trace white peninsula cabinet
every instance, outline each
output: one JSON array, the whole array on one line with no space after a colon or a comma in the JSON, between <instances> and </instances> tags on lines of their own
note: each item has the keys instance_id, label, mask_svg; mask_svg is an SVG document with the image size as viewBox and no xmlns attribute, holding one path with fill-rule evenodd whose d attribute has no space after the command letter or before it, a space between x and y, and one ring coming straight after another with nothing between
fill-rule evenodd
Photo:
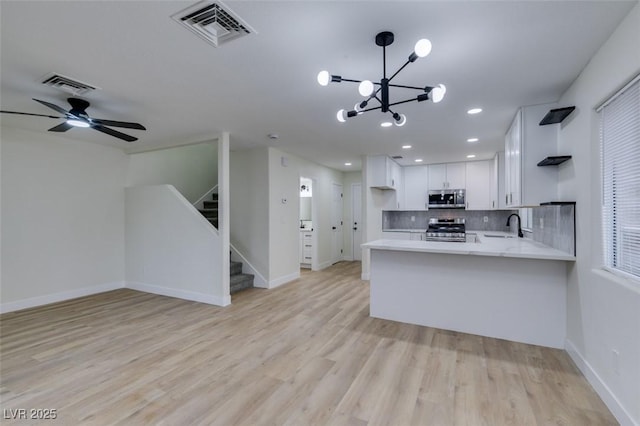
<instances>
[{"instance_id":1,"label":"white peninsula cabinet","mask_svg":"<svg viewBox=\"0 0 640 426\"><path fill-rule=\"evenodd\" d=\"M495 203L492 203L492 178L493 160L488 160L484 161L475 161L466 163L466 210L490 210L494 208Z\"/></svg>"},{"instance_id":2,"label":"white peninsula cabinet","mask_svg":"<svg viewBox=\"0 0 640 426\"><path fill-rule=\"evenodd\" d=\"M557 200L558 167L552 166L540 167L536 164L548 156L556 155L557 149L557 137L558 127L554 125L539 126L539 123L549 110L555 107L555 104L547 104L523 107L519 109L505 137L505 203L508 208L537 206L542 202Z\"/></svg>"},{"instance_id":3,"label":"white peninsula cabinet","mask_svg":"<svg viewBox=\"0 0 640 426\"><path fill-rule=\"evenodd\" d=\"M429 190L452 189L465 189L466 179L466 167L464 162L459 163L435 164L428 166L428 186Z\"/></svg>"},{"instance_id":4,"label":"white peninsula cabinet","mask_svg":"<svg viewBox=\"0 0 640 426\"><path fill-rule=\"evenodd\" d=\"M371 174L372 180L369 186L374 188L385 189L398 190L402 188L402 171L400 166L392 159L387 156L382 155L380 156L376 156L368 157L368 164L371 168Z\"/></svg>"},{"instance_id":5,"label":"white peninsula cabinet","mask_svg":"<svg viewBox=\"0 0 640 426\"><path fill-rule=\"evenodd\" d=\"M427 195L428 191L428 166L408 166L403 168L403 174L404 196L401 202L401 209L406 210L426 210L428 207L428 199Z\"/></svg>"}]
</instances>

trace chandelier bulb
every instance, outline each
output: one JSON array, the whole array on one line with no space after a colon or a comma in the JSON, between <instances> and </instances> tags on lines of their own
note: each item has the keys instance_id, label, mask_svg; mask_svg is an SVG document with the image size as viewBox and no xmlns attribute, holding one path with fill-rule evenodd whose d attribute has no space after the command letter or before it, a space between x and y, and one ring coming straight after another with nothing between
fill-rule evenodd
<instances>
[{"instance_id":1,"label":"chandelier bulb","mask_svg":"<svg viewBox=\"0 0 640 426\"><path fill-rule=\"evenodd\" d=\"M446 86L443 84L439 84L439 85L433 88L430 93L431 98L434 103L437 103L443 100L444 96L446 92Z\"/></svg>"},{"instance_id":2,"label":"chandelier bulb","mask_svg":"<svg viewBox=\"0 0 640 426\"><path fill-rule=\"evenodd\" d=\"M368 80L364 80L359 84L359 88L358 89L361 96L368 97L372 94L374 90L374 86L372 82Z\"/></svg>"},{"instance_id":3,"label":"chandelier bulb","mask_svg":"<svg viewBox=\"0 0 640 426\"><path fill-rule=\"evenodd\" d=\"M394 120L395 120L394 124L399 127L401 127L405 125L407 120L405 115L403 114L394 113Z\"/></svg>"},{"instance_id":4,"label":"chandelier bulb","mask_svg":"<svg viewBox=\"0 0 640 426\"><path fill-rule=\"evenodd\" d=\"M420 39L415 45L414 50L415 54L419 57L426 57L431 52L432 46L431 42L427 39Z\"/></svg>"},{"instance_id":5,"label":"chandelier bulb","mask_svg":"<svg viewBox=\"0 0 640 426\"><path fill-rule=\"evenodd\" d=\"M318 73L317 78L318 83L322 86L327 86L329 82L330 78L330 75L328 71L324 70Z\"/></svg>"},{"instance_id":6,"label":"chandelier bulb","mask_svg":"<svg viewBox=\"0 0 640 426\"><path fill-rule=\"evenodd\" d=\"M337 113L337 120L340 122L345 122L346 120L346 116L345 111L344 109L340 109Z\"/></svg>"}]
</instances>

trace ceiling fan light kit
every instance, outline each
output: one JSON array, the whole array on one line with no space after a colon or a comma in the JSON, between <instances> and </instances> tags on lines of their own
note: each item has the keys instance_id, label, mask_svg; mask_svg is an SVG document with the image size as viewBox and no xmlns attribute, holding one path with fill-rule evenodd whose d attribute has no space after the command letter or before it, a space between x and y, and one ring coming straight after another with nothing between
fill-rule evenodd
<instances>
[{"instance_id":1,"label":"ceiling fan light kit","mask_svg":"<svg viewBox=\"0 0 640 426\"><path fill-rule=\"evenodd\" d=\"M355 104L353 110L340 109L337 113L337 121L346 122L347 118L351 118L369 111L379 110L384 113L391 113L395 126L403 126L407 120L406 116L392 110L391 107L413 101L422 102L428 100L437 103L443 100L447 89L443 83L436 86L429 86L419 87L394 84L390 83L409 63L413 63L419 58L425 57L431 52L432 44L428 39L421 39L415 44L414 51L409 55L407 60L391 77L387 78L386 67L386 47L392 44L394 40L394 33L387 31L376 34L375 44L383 48L383 75L379 82L373 82L369 80L357 80L344 78L338 75L333 75L325 70L319 72L317 76L318 83L322 86L326 86L331 82L337 83L344 82L358 83L358 93L366 99ZM395 102L390 102L389 91L390 87L415 90L422 92L415 97ZM371 100L377 101L379 106L368 107ZM386 120L380 124L384 127L389 127L391 122Z\"/></svg>"},{"instance_id":2,"label":"ceiling fan light kit","mask_svg":"<svg viewBox=\"0 0 640 426\"><path fill-rule=\"evenodd\" d=\"M10 111L0 111L0 113L4 113L34 116L39 116L57 119L64 119L65 121L47 130L54 132L65 132L74 127L86 128L90 128L120 139L128 142L132 142L138 140L136 137L117 131L106 126L126 128L140 130L147 130L144 126L138 123L109 120L93 118L86 113L86 109L90 106L89 102L85 100L77 98L68 98L67 100L72 107L69 111L49 102L33 98L33 100L58 112L62 117L40 114L29 113Z\"/></svg>"}]
</instances>

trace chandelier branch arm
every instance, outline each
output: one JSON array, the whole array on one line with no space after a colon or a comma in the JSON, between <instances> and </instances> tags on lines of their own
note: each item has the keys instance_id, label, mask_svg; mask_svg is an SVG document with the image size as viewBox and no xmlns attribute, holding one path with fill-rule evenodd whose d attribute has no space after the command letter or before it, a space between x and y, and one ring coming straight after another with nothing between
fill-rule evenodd
<instances>
[{"instance_id":1,"label":"chandelier branch arm","mask_svg":"<svg viewBox=\"0 0 640 426\"><path fill-rule=\"evenodd\" d=\"M388 106L390 107L393 106L407 103L415 101L417 101L417 98L413 97L415 98L410 98L405 100L392 103L391 102Z\"/></svg>"},{"instance_id":2,"label":"chandelier branch arm","mask_svg":"<svg viewBox=\"0 0 640 426\"><path fill-rule=\"evenodd\" d=\"M408 60L407 60L404 65L401 66L388 80L390 81L406 67L412 61Z\"/></svg>"},{"instance_id":3,"label":"chandelier branch arm","mask_svg":"<svg viewBox=\"0 0 640 426\"><path fill-rule=\"evenodd\" d=\"M430 86L422 87L411 86L403 85L389 84L389 87L396 87L400 88L413 89L423 91L428 93L434 88Z\"/></svg>"}]
</instances>

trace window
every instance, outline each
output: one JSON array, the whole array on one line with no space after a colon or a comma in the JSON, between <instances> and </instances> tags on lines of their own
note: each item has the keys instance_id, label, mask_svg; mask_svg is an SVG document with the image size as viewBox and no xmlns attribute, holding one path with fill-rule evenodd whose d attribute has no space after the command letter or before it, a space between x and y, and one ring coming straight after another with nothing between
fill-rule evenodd
<instances>
[{"instance_id":1,"label":"window","mask_svg":"<svg viewBox=\"0 0 640 426\"><path fill-rule=\"evenodd\" d=\"M638 76L596 110L600 113L601 164L602 168L603 190L602 197L605 265L609 268L640 278L640 76Z\"/></svg>"}]
</instances>

